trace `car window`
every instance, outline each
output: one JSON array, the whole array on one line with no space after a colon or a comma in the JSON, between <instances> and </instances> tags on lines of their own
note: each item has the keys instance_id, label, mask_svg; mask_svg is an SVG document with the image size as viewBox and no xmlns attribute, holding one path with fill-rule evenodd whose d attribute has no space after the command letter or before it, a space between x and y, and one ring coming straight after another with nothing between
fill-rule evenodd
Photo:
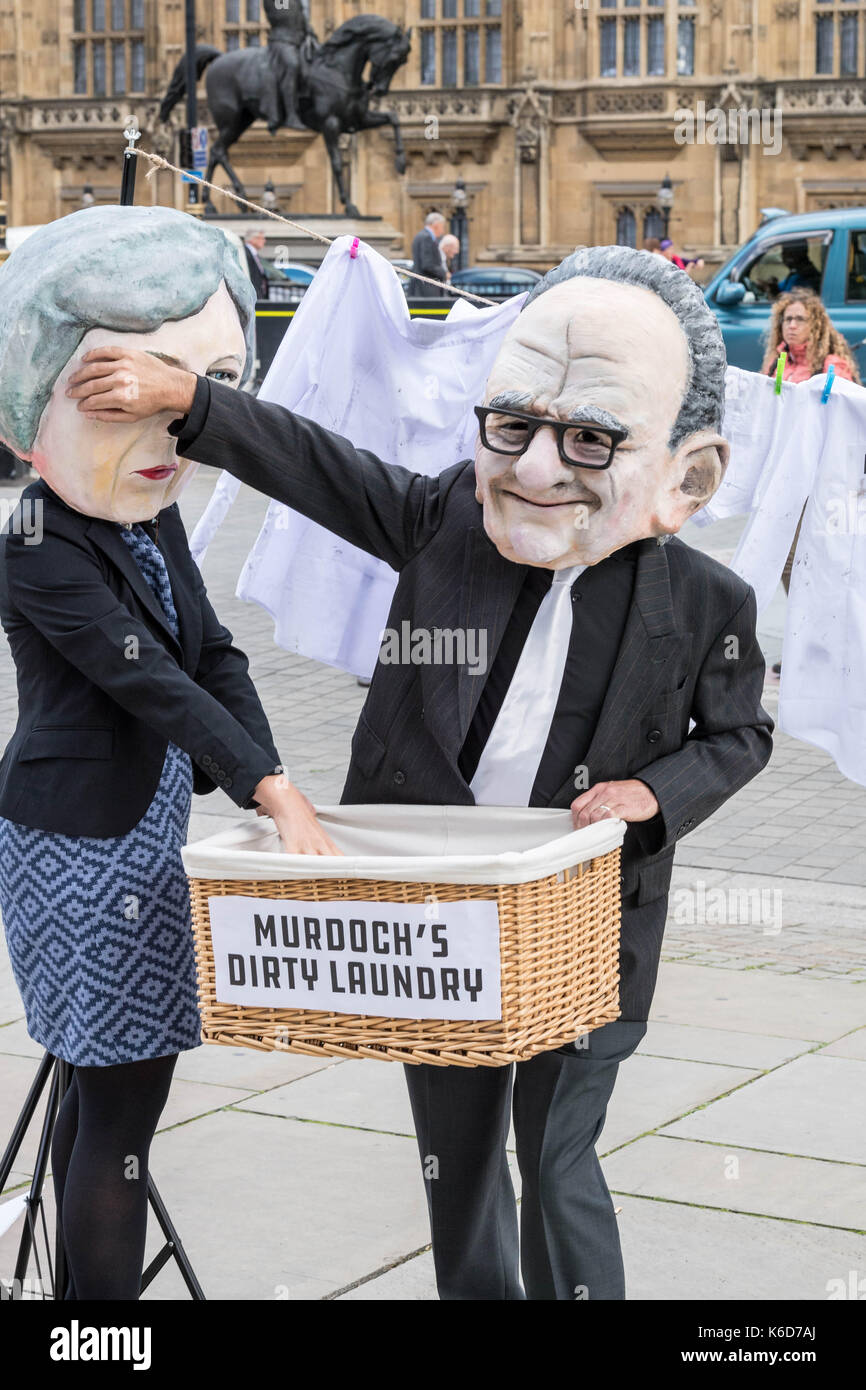
<instances>
[{"instance_id":1,"label":"car window","mask_svg":"<svg viewBox=\"0 0 866 1390\"><path fill-rule=\"evenodd\" d=\"M866 300L866 230L852 230L850 235L846 295L846 301L861 301Z\"/></svg>"},{"instance_id":2,"label":"car window","mask_svg":"<svg viewBox=\"0 0 866 1390\"><path fill-rule=\"evenodd\" d=\"M770 302L780 293L793 288L805 288L820 293L828 246L826 234L820 233L813 236L783 240L773 243L764 242L753 257L744 263L737 277L746 288L746 303Z\"/></svg>"}]
</instances>

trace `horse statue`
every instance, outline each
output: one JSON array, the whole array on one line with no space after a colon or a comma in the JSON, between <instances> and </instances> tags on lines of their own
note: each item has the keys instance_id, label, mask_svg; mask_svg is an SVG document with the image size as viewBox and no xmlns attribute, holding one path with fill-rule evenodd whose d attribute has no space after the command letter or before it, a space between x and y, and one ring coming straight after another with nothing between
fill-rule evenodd
<instances>
[{"instance_id":1,"label":"horse statue","mask_svg":"<svg viewBox=\"0 0 866 1390\"><path fill-rule=\"evenodd\" d=\"M323 44L309 37L301 48L297 82L297 114L304 126L323 135L341 200L347 217L361 216L357 208L348 200L339 135L390 125L394 133L396 173L405 173L406 159L398 117L391 111L369 111L370 98L385 95L395 72L409 58L411 31L378 16L367 14L352 17L337 28ZM228 160L228 150L257 119L267 118L267 91L270 73L268 48L259 46L224 52L209 45L198 45L195 52L197 77L206 71L205 83L209 110L219 136L213 141L205 178L211 183L216 167L222 167L239 197L246 197L244 187ZM186 62L183 58L177 65L160 106L159 117L163 123L186 93ZM209 188L203 189L205 210L213 211ZM362 76L369 62L369 78Z\"/></svg>"}]
</instances>

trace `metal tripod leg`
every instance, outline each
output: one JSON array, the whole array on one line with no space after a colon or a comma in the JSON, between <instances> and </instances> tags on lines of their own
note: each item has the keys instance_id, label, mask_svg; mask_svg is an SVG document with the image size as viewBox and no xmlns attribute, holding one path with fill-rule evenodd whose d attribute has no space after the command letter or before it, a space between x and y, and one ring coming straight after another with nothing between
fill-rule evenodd
<instances>
[{"instance_id":1,"label":"metal tripod leg","mask_svg":"<svg viewBox=\"0 0 866 1390\"><path fill-rule=\"evenodd\" d=\"M27 1213L16 1260L12 1298L21 1297L28 1264L33 1251L37 1220L41 1217L44 1226L43 1188L50 1158L51 1144L60 1103L70 1084L74 1068L70 1064L45 1052L0 1163L0 1191L4 1187L28 1129L33 1121L40 1098L50 1077L51 1085L41 1131L36 1163L27 1200ZM148 1176L148 1201L167 1241L142 1275L141 1292L145 1290L162 1267L171 1259L175 1260L192 1299L204 1302L205 1296L166 1208L152 1180ZM68 1278L68 1268L59 1220L55 1236L54 1269L48 1254L48 1271L55 1299L64 1299Z\"/></svg>"}]
</instances>

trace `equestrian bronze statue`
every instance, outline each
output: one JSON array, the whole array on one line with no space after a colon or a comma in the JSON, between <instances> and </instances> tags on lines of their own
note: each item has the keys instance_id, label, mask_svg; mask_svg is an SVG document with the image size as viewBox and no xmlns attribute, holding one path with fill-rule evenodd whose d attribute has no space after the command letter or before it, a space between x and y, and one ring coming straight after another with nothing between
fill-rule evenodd
<instances>
[{"instance_id":1,"label":"equestrian bronze statue","mask_svg":"<svg viewBox=\"0 0 866 1390\"><path fill-rule=\"evenodd\" d=\"M271 28L267 47L249 47L225 53L207 44L196 47L196 75L205 74L207 103L219 136L212 142L205 179L211 183L216 167L223 167L237 195L247 196L228 158L228 150L257 119L265 119L272 134L282 126L319 132L324 138L339 193L347 217L361 215L348 198L339 135L391 125L394 135L396 173L405 173L406 159L398 117L391 111L369 111L370 98L385 95L396 70L408 60L411 32L377 15L356 15L337 28L326 42L319 44L309 26L299 0L292 0L285 6L264 0ZM159 114L163 122L186 93L185 59L178 63L161 104ZM203 189L205 210L213 211L209 189ZM369 77L363 77L369 63Z\"/></svg>"}]
</instances>

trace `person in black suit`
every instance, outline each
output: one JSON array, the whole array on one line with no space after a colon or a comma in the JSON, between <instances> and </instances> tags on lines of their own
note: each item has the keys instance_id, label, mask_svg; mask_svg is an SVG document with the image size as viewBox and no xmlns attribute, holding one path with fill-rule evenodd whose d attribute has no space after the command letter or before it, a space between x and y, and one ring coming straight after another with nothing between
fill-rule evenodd
<instances>
[{"instance_id":1,"label":"person in black suit","mask_svg":"<svg viewBox=\"0 0 866 1390\"><path fill-rule=\"evenodd\" d=\"M427 215L424 225L413 238L412 249L413 271L417 273L441 282L443 287L447 280L447 269L440 247L440 241L446 230L446 223L442 214L434 211ZM409 282L409 294L413 296L433 297L444 292L431 285L419 280Z\"/></svg>"},{"instance_id":2,"label":"person in black suit","mask_svg":"<svg viewBox=\"0 0 866 1390\"><path fill-rule=\"evenodd\" d=\"M18 725L0 763L0 903L12 967L24 1003L29 1036L74 1068L54 1129L51 1156L59 1223L71 1273L67 1298L133 1300L139 1295L146 1229L148 1153L180 1051L201 1044L187 880L181 859L193 793L222 788L236 805L272 815L287 849L334 853L304 797L288 782L244 657L210 605L174 500L190 473L161 420L138 426L121 417L95 425L76 410L63 388L88 345L135 343L145 361L181 362L229 388L239 386L252 364L253 291L224 235L169 209L108 207L70 215L37 231L6 263L0 319L0 434L39 470L0 538L0 616L17 670ZM135 376L125 378L127 399L136 394Z\"/></svg>"},{"instance_id":3,"label":"person in black suit","mask_svg":"<svg viewBox=\"0 0 866 1390\"><path fill-rule=\"evenodd\" d=\"M617 816L627 824L621 862L620 1018L570 1045L506 1068L406 1067L428 1197L438 1287L442 1299L622 1299L624 1278L616 1218L594 1149L619 1067L644 1035L658 967L675 845L758 772L770 756L772 721L760 704L765 665L757 642L755 594L733 571L679 541L674 533L718 488L729 452L720 430L726 361L721 333L697 286L662 258L619 246L578 250L534 287L498 354L486 386L475 456L430 478L384 462L340 436L273 404L259 402L156 362L142 368L140 397L125 407L134 417L172 410L181 454L215 464L387 561L399 574L387 630L483 632L489 667L379 663L353 739L343 802L570 807L576 827ZM69 387L81 409L99 416L124 406L119 384L138 359L111 360L97 351ZM523 1190L519 1263L516 1207L504 1147L513 1113Z\"/></svg>"},{"instance_id":4,"label":"person in black suit","mask_svg":"<svg viewBox=\"0 0 866 1390\"><path fill-rule=\"evenodd\" d=\"M269 283L266 270L261 259L261 253L265 246L266 240L265 234L260 230L252 230L244 241L244 250L249 273L257 300L264 300L269 298Z\"/></svg>"}]
</instances>

